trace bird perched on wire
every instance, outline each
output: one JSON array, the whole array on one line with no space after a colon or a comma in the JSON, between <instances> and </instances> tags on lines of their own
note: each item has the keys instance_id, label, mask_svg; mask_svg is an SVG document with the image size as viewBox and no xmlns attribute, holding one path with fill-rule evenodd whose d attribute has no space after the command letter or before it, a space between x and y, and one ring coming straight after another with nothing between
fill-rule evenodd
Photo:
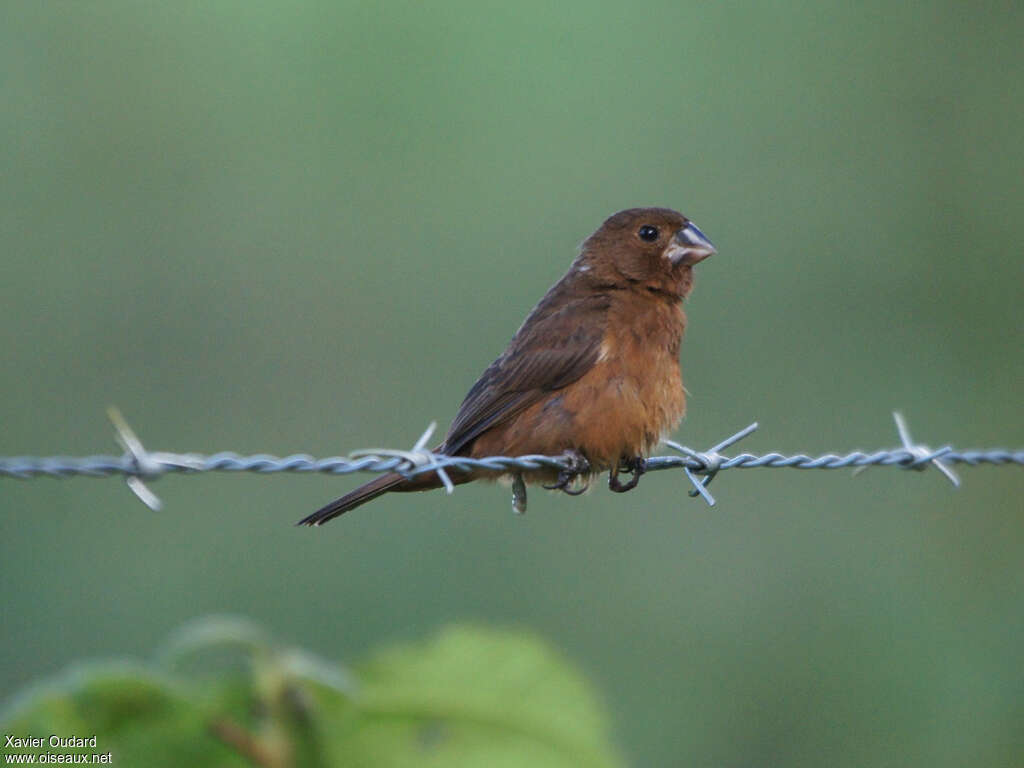
<instances>
[{"instance_id":1,"label":"bird perched on wire","mask_svg":"<svg viewBox=\"0 0 1024 768\"><path fill-rule=\"evenodd\" d=\"M532 469L514 477L518 488L531 481L575 495L582 492L577 481L608 470L610 489L620 493L634 488L644 470L644 456L683 418L685 399L678 357L686 320L681 304L693 287L693 266L717 251L701 231L682 214L665 208L634 208L613 214L585 241L569 269L532 310L503 353L483 373L466 396L442 444L433 452L451 456L565 455L569 469ZM319 525L386 493L437 489L444 483L435 472L408 477L394 471L370 481L300 521L300 525ZM475 469L463 471L447 467L451 483L459 484L483 477L497 477L501 472Z\"/></svg>"}]
</instances>

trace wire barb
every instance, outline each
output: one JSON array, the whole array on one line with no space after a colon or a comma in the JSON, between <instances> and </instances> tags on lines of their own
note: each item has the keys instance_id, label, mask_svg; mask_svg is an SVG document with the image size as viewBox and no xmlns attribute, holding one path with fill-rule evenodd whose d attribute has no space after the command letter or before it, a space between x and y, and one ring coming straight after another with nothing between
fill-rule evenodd
<instances>
[{"instance_id":1,"label":"wire barb","mask_svg":"<svg viewBox=\"0 0 1024 768\"><path fill-rule=\"evenodd\" d=\"M160 473L160 466L148 453L140 440L116 407L110 405L107 409L107 414L115 430L115 440L125 451L124 457L131 465L133 471L126 474L126 484L139 500L153 511L160 511L163 507L159 497L149 489L142 478L157 478Z\"/></svg>"},{"instance_id":2,"label":"wire barb","mask_svg":"<svg viewBox=\"0 0 1024 768\"><path fill-rule=\"evenodd\" d=\"M893 416L903 448L910 454L913 460L905 465L905 468L923 471L929 462L934 466L952 483L954 487L959 488L961 483L955 472L943 463L939 458L952 452L952 446L946 446L935 451L922 444L915 443L910 434L909 429L903 416L899 411L893 411Z\"/></svg>"},{"instance_id":3,"label":"wire barb","mask_svg":"<svg viewBox=\"0 0 1024 768\"><path fill-rule=\"evenodd\" d=\"M714 498L707 489L709 485L728 459L719 452L751 434L758 428L759 424L756 421L704 452L697 452L671 440L662 440L665 444L698 462L696 466L683 465L684 472L695 488L687 493L692 498L700 495L709 506L715 506L716 502ZM697 475L704 475L699 480Z\"/></svg>"},{"instance_id":4,"label":"wire barb","mask_svg":"<svg viewBox=\"0 0 1024 768\"><path fill-rule=\"evenodd\" d=\"M455 486L444 469L444 465L438 462L440 455L424 448L437 427L436 421L432 421L421 435L412 448L408 451L392 449L365 449L352 452L348 455L353 458L389 456L401 459L406 462L406 466L396 467L397 471L408 476L419 474L425 469L435 471L445 488L448 495L453 494Z\"/></svg>"},{"instance_id":5,"label":"wire barb","mask_svg":"<svg viewBox=\"0 0 1024 768\"><path fill-rule=\"evenodd\" d=\"M410 450L376 449L357 451L345 457L316 458L301 453L282 457L264 454L243 456L229 451L212 454L158 452L148 451L117 409L112 408L107 411L116 431L116 439L124 451L121 456L99 455L80 457L55 456L47 457L0 457L0 476L18 478L87 476L92 477L123 476L132 492L151 509L161 509L161 501L145 484L170 473L187 474L207 472L253 472L262 474L286 472L337 474L398 472L407 477L435 472L449 494L455 487L448 470L464 473L477 469L513 475L513 508L518 512L526 511L526 489L521 473L541 469L572 472L577 465L570 456L494 456L478 458L440 454L425 448L437 424L431 423ZM707 486L722 471L735 468L862 469L873 466L892 466L923 471L930 463L958 488L960 480L951 468L955 464L1004 466L1011 464L1024 467L1024 449L957 450L948 445L936 450L914 441L902 415L893 413L902 446L873 452L852 451L844 455L824 454L814 457L804 454L786 455L779 453L725 455L721 453L759 428L755 422L705 451L697 451L670 440L663 441L677 454L645 458L645 472L680 468L692 486L689 496L700 496L712 507L716 503Z\"/></svg>"},{"instance_id":6,"label":"wire barb","mask_svg":"<svg viewBox=\"0 0 1024 768\"><path fill-rule=\"evenodd\" d=\"M521 472L517 472L513 474L512 487L513 510L516 514L521 515L525 514L527 510L527 490L523 476Z\"/></svg>"}]
</instances>

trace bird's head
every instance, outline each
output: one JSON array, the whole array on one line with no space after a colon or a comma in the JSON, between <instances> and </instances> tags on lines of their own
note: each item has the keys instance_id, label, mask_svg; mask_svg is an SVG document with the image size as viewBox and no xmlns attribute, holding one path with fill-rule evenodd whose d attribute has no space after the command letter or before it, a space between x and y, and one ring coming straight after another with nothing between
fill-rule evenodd
<instances>
[{"instance_id":1,"label":"bird's head","mask_svg":"<svg viewBox=\"0 0 1024 768\"><path fill-rule=\"evenodd\" d=\"M595 233L585 240L575 266L577 272L600 282L654 289L683 297L688 293L692 282L691 267L716 252L714 247L698 228L683 215L671 209L659 208L635 208L621 211L608 218Z\"/></svg>"}]
</instances>

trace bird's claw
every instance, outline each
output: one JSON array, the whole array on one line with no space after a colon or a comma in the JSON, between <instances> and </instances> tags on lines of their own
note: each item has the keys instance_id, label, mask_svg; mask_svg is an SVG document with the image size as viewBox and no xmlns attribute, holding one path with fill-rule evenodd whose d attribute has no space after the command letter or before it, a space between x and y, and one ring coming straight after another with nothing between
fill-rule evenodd
<instances>
[{"instance_id":1,"label":"bird's claw","mask_svg":"<svg viewBox=\"0 0 1024 768\"><path fill-rule=\"evenodd\" d=\"M589 489L589 479L585 479L581 488L569 488L575 479L586 473L590 466L589 462L583 455L573 451L567 451L565 456L569 464L568 468L561 469L555 483L551 485L542 485L546 490L560 490L570 496L579 496Z\"/></svg>"},{"instance_id":2,"label":"bird's claw","mask_svg":"<svg viewBox=\"0 0 1024 768\"><path fill-rule=\"evenodd\" d=\"M609 474L609 489L614 492L623 493L630 491L637 486L641 475L645 474L646 468L646 462L643 457L637 456L629 459L623 459L618 466L613 469ZM625 483L621 483L618 478L619 472L626 472L632 475L629 481Z\"/></svg>"},{"instance_id":3,"label":"bird's claw","mask_svg":"<svg viewBox=\"0 0 1024 768\"><path fill-rule=\"evenodd\" d=\"M575 479L576 475L564 471L559 474L555 484L551 485L545 485L544 488L551 490L560 490L566 494L572 496L578 496L584 493L589 487L589 482L585 482L583 486L579 488L570 488L569 485Z\"/></svg>"}]
</instances>

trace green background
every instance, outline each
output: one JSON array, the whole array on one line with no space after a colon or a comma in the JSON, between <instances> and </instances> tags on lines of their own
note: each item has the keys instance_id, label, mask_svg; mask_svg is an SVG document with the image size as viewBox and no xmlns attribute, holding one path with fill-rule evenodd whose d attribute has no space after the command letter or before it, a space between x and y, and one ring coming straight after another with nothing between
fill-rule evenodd
<instances>
[{"instance_id":1,"label":"green background","mask_svg":"<svg viewBox=\"0 0 1024 768\"><path fill-rule=\"evenodd\" d=\"M625 206L666 204L691 216L720 249L699 268L682 357L691 411L675 438L701 449L757 419L762 428L737 448L752 452L839 452L895 446L890 409L902 408L921 442L986 447L1024 443L1021 223L1024 219L1024 6L1018 3L448 3L5 3L0 14L0 334L3 338L1 455L115 453L103 409L116 403L152 450L339 454L369 446L408 447L433 418L445 427L466 390L603 217ZM452 619L534 629L574 660L604 694L621 748L635 765L1019 765L1024 745L1024 526L1019 468L965 468L959 492L936 473L733 471L715 481L716 508L686 498L682 475L658 472L625 497L600 488L580 499L534 492L526 518L512 516L508 489L480 484L446 495L387 497L318 531L290 524L355 483L354 478L208 475L160 480L163 513L146 511L119 480L0 480L1 692L8 693L81 657L144 655L182 621L210 611L246 614L286 639L330 658L351 659L386 641L421 638Z\"/></svg>"}]
</instances>

